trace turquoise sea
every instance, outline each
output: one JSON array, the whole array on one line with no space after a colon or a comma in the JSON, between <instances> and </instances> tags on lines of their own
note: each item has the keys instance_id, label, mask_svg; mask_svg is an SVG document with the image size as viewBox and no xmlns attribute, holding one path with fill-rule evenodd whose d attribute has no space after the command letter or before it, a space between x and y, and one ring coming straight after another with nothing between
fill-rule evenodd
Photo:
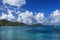
<instances>
[{"instance_id":1,"label":"turquoise sea","mask_svg":"<svg viewBox=\"0 0 60 40\"><path fill-rule=\"evenodd\" d=\"M0 26L0 40L60 40L60 27L55 27L43 26Z\"/></svg>"}]
</instances>

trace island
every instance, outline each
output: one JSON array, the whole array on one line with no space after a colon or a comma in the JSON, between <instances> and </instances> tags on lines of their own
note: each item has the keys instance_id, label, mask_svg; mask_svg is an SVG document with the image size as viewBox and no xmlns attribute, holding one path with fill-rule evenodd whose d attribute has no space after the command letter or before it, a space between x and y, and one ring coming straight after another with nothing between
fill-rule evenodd
<instances>
[{"instance_id":1,"label":"island","mask_svg":"<svg viewBox=\"0 0 60 40\"><path fill-rule=\"evenodd\" d=\"M42 26L42 24L38 23L40 24L33 24L29 25L24 23L18 22L12 22L5 19L4 20L0 20L0 26Z\"/></svg>"},{"instance_id":2,"label":"island","mask_svg":"<svg viewBox=\"0 0 60 40\"><path fill-rule=\"evenodd\" d=\"M19 22L15 22L9 21L5 19L1 20L0 21L0 26L44 26L49 27L47 26L52 27L57 27L54 25L44 25L40 23L32 24L29 25L24 23ZM60 26L59 25L59 27L60 27Z\"/></svg>"},{"instance_id":3,"label":"island","mask_svg":"<svg viewBox=\"0 0 60 40\"><path fill-rule=\"evenodd\" d=\"M25 26L28 25L23 23L17 22L13 22L3 19L5 20L0 20L0 26Z\"/></svg>"}]
</instances>

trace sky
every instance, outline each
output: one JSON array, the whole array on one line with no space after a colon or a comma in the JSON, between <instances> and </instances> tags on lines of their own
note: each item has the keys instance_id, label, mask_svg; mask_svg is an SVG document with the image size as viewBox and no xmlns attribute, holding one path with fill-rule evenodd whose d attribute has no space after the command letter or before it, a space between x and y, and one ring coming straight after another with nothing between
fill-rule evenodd
<instances>
[{"instance_id":1,"label":"sky","mask_svg":"<svg viewBox=\"0 0 60 40\"><path fill-rule=\"evenodd\" d=\"M15 21L24 23L29 24L35 24L40 23L45 25L49 24L47 25L60 25L60 0L17 0L19 1L15 0L1 0L0 3L0 20L1 20L5 19L9 21L15 22L17 22Z\"/></svg>"}]
</instances>

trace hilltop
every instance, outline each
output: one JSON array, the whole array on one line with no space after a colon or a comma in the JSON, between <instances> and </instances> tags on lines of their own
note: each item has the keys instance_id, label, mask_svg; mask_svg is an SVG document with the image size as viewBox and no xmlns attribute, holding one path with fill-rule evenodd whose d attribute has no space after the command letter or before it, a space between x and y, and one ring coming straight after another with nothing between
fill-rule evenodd
<instances>
[{"instance_id":1,"label":"hilltop","mask_svg":"<svg viewBox=\"0 0 60 40\"><path fill-rule=\"evenodd\" d=\"M18 22L13 22L3 19L5 20L0 20L0 26L27 26L29 25L24 23ZM34 24L28 26L42 26L42 24L38 23L40 24Z\"/></svg>"},{"instance_id":2,"label":"hilltop","mask_svg":"<svg viewBox=\"0 0 60 40\"><path fill-rule=\"evenodd\" d=\"M0 20L0 26L23 26L28 25L23 23L17 22L13 22L3 19L5 20Z\"/></svg>"}]
</instances>

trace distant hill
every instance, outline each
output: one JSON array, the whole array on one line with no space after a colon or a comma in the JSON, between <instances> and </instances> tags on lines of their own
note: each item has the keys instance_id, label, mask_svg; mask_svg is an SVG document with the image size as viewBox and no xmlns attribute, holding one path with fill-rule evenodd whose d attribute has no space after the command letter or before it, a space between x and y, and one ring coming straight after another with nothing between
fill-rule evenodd
<instances>
[{"instance_id":1,"label":"distant hill","mask_svg":"<svg viewBox=\"0 0 60 40\"><path fill-rule=\"evenodd\" d=\"M28 25L23 23L17 22L13 22L3 19L5 20L0 20L0 26L25 26Z\"/></svg>"},{"instance_id":2,"label":"distant hill","mask_svg":"<svg viewBox=\"0 0 60 40\"><path fill-rule=\"evenodd\" d=\"M17 22L13 22L3 19L5 20L0 20L0 26L43 26L43 25L39 23L40 24L34 24L28 25L23 23Z\"/></svg>"}]
</instances>

